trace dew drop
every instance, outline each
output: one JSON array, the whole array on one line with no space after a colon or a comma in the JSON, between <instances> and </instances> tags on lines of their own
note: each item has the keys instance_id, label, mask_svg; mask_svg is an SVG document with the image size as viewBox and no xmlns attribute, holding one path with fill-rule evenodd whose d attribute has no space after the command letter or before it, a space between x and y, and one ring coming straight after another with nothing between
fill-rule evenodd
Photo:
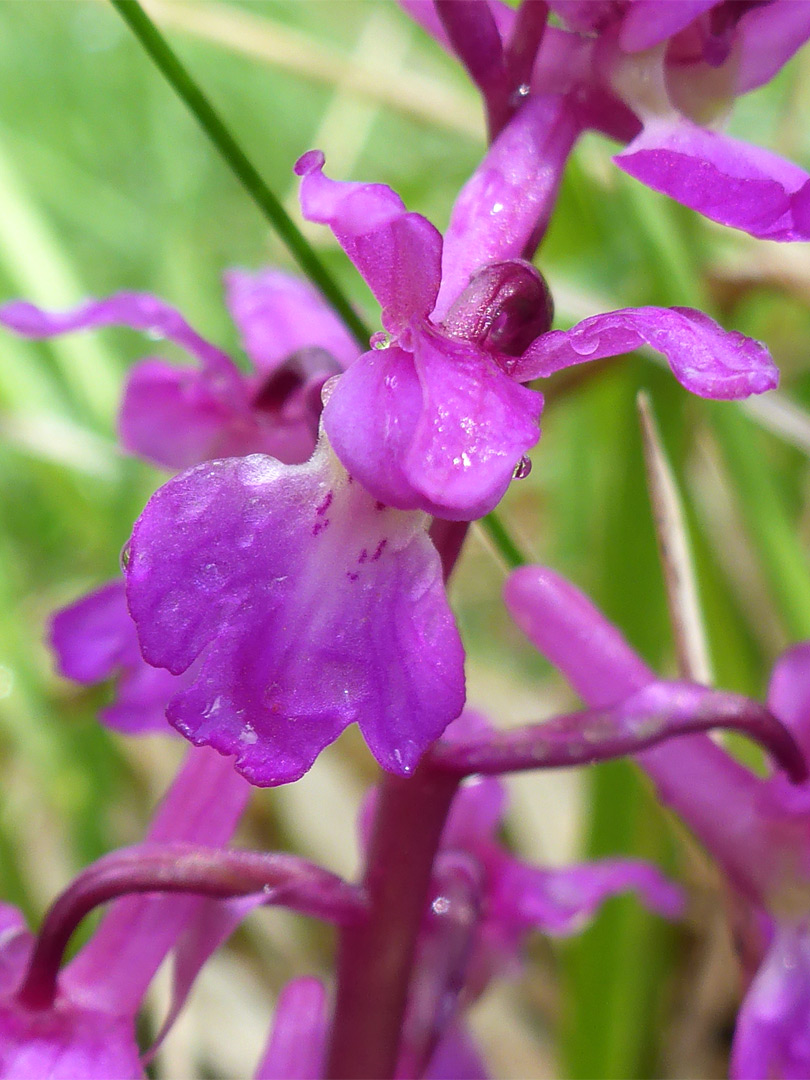
<instances>
[{"instance_id":1,"label":"dew drop","mask_svg":"<svg viewBox=\"0 0 810 1080\"><path fill-rule=\"evenodd\" d=\"M150 339L156 341L165 340L165 334L159 329L152 327L146 330L146 336Z\"/></svg>"},{"instance_id":2,"label":"dew drop","mask_svg":"<svg viewBox=\"0 0 810 1080\"><path fill-rule=\"evenodd\" d=\"M126 572L131 560L131 542L127 541L123 547L120 554L120 566L122 571Z\"/></svg>"},{"instance_id":3,"label":"dew drop","mask_svg":"<svg viewBox=\"0 0 810 1080\"><path fill-rule=\"evenodd\" d=\"M517 480L522 480L529 476L532 470L532 461L528 456L524 455L517 464L513 472L513 478Z\"/></svg>"},{"instance_id":4,"label":"dew drop","mask_svg":"<svg viewBox=\"0 0 810 1080\"><path fill-rule=\"evenodd\" d=\"M518 106L522 101L529 97L530 93L530 87L528 83L523 83L516 88L510 98L510 105L514 108Z\"/></svg>"},{"instance_id":5,"label":"dew drop","mask_svg":"<svg viewBox=\"0 0 810 1080\"><path fill-rule=\"evenodd\" d=\"M380 331L373 334L370 339L370 344L373 349L378 350L386 349L390 346L391 338L387 332L383 331Z\"/></svg>"}]
</instances>

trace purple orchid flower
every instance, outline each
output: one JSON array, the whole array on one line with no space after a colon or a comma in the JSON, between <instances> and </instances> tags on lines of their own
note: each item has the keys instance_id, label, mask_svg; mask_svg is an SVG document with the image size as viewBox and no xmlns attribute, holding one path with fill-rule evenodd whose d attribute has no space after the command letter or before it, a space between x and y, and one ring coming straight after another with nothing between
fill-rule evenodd
<instances>
[{"instance_id":1,"label":"purple orchid flower","mask_svg":"<svg viewBox=\"0 0 810 1080\"><path fill-rule=\"evenodd\" d=\"M768 1076L792 1080L810 1074L810 912L807 901L810 884L810 782L791 784L778 772L764 779L753 774L705 735L691 735L639 753L635 758L653 780L663 801L681 816L723 867L731 884L754 915L750 922L759 932L750 947L759 963L740 1010L732 1051L732 1075L739 1080L759 1080ZM584 595L551 571L534 566L517 569L506 584L506 602L516 622L546 657L560 669L589 704L601 707L616 703L657 681L656 677ZM810 647L806 643L787 650L774 667L768 698L770 710L792 733L807 754L810 749Z\"/></svg>"},{"instance_id":2,"label":"purple orchid flower","mask_svg":"<svg viewBox=\"0 0 810 1080\"><path fill-rule=\"evenodd\" d=\"M148 895L116 900L93 936L61 974L56 998L42 1006L33 1007L20 1001L19 992L32 959L34 940L17 911L8 905L0 905L0 1075L6 1080L74 1080L79 1077L95 1080L142 1077L143 1071L135 1036L135 1019L145 993L162 961L197 915L201 901L193 896L167 897ZM147 837L155 845L178 841L219 845L228 842L244 809L251 790L248 784L210 750L192 750L156 815Z\"/></svg>"},{"instance_id":3,"label":"purple orchid flower","mask_svg":"<svg viewBox=\"0 0 810 1080\"><path fill-rule=\"evenodd\" d=\"M540 437L537 422L543 399L520 384L583 361L620 354L646 344L665 354L681 384L704 397L737 398L775 387L778 375L763 345L724 330L702 313L684 308L627 309L592 317L572 329L549 333L551 309L545 284L535 269L522 258L557 184L548 159L548 132L540 139L537 119L547 109L544 101L529 100L503 130L456 203L445 240L423 216L406 210L398 196L387 186L334 181L323 175L323 155L313 150L298 161L304 217L329 225L379 301L388 340L360 357L338 381L324 410L325 433L344 466L376 499L400 509L419 509L444 519L471 520L491 510L503 495L522 457Z\"/></svg>"},{"instance_id":4,"label":"purple orchid flower","mask_svg":"<svg viewBox=\"0 0 810 1080\"><path fill-rule=\"evenodd\" d=\"M256 274L234 269L225 274L226 301L255 374L243 375L230 358L191 329L180 314L153 296L123 293L64 313L50 313L16 301L0 308L0 323L28 337L43 337L117 323L170 340L192 354L200 366L179 368L153 358L138 362L129 375L119 416L119 433L123 448L146 461L175 471L218 456L267 453L290 465L308 460L316 444L323 382L348 366L356 356L357 346L312 285L282 271L264 270ZM85 685L116 677L116 701L99 714L107 725L128 735L167 730L165 706L186 680L143 662L135 628L127 608L123 580L105 585L58 612L52 620L50 639L62 675Z\"/></svg>"},{"instance_id":5,"label":"purple orchid flower","mask_svg":"<svg viewBox=\"0 0 810 1080\"><path fill-rule=\"evenodd\" d=\"M230 357L196 333L175 309L152 295L122 292L63 313L47 312L21 300L0 306L0 324L23 336L37 339L110 325L129 327L172 342L190 354L200 366L180 368L156 359L145 359L133 367L126 386L119 417L120 438L124 450L174 472L212 458L262 452L288 463L306 462L315 446L321 409L321 390L326 380L350 365L357 353L356 344L311 284L280 271L266 270L255 274L233 269L225 275L226 302L255 373L244 376Z\"/></svg>"},{"instance_id":6,"label":"purple orchid flower","mask_svg":"<svg viewBox=\"0 0 810 1080\"><path fill-rule=\"evenodd\" d=\"M735 98L767 83L810 36L810 12L806 4L785 0L721 0L551 0L546 6L526 0L517 12L496 0L480 3L399 1L448 50L457 54L483 93L492 133L497 132L529 94L558 99L558 107L580 131L593 128L629 145L613 160L630 175L717 222L746 231L756 237L785 241L810 239L810 177L803 169L768 151L721 133L713 125L722 122ZM541 26L550 7L566 26Z\"/></svg>"},{"instance_id":7,"label":"purple orchid flower","mask_svg":"<svg viewBox=\"0 0 810 1080\"><path fill-rule=\"evenodd\" d=\"M25 930L18 912L0 904L0 1076L14 1080L65 1080L139 1077L177 1017L202 966L249 912L262 904L281 904L316 918L341 923L362 917L365 901L360 891L329 872L293 855L225 848L252 789L220 758L208 750L193 750L159 811L144 844L111 853L84 870L49 909L36 940ZM171 950L176 958L172 1006L154 1046L142 1057L135 1041L135 1021L146 990L161 962ZM66 944L80 921L93 907L118 897L95 934L65 969L59 970Z\"/></svg>"}]
</instances>

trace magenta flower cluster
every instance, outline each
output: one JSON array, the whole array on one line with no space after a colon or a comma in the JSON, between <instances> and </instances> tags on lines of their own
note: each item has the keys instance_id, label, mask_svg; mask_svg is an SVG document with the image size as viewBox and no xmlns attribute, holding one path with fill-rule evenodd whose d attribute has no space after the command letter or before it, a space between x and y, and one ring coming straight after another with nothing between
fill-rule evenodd
<instances>
[{"instance_id":1,"label":"magenta flower cluster","mask_svg":"<svg viewBox=\"0 0 810 1080\"><path fill-rule=\"evenodd\" d=\"M281 271L228 271L225 297L251 372L203 338L171 306L147 294L122 292L59 314L17 300L0 307L0 324L33 339L117 324L172 342L190 355L188 367L148 358L133 367L124 390L118 423L122 449L174 474L149 500L122 555L123 575L54 615L50 637L63 675L83 683L115 679L115 697L100 718L120 733L177 732L193 744L142 845L109 854L66 887L34 938L9 906L0 909L0 1078L142 1076L135 1022L146 991L163 959L173 951L178 975L165 1035L205 960L255 907L277 903L337 925L341 940L335 994L314 978L296 979L283 993L255 1074L258 1078L335 1076L478 1077L487 1073L464 1016L493 980L517 971L527 934L576 934L607 897L630 890L664 918L681 916L682 892L652 865L618 858L553 870L523 863L498 840L507 798L498 774L634 754L661 796L705 844L750 912L756 967L738 1020L731 1067L738 1078L810 1075L810 926L808 922L810 653L806 644L791 649L776 665L767 707L733 694L656 677L583 595L550 570L523 566L506 583L506 603L516 622L583 697L585 710L500 733L466 705L463 646L445 588L468 524L493 512L540 437L541 380L568 367L646 347L662 355L685 390L706 398L738 400L776 388L779 376L766 347L688 307L628 307L555 330L550 286L531 261L550 221L565 165L581 134L593 129L623 144L615 163L633 177L720 223L772 241L810 239L810 177L791 163L714 129L736 97L768 81L810 35L810 4L695 0L525 0L517 10L495 0L402 0L402 6L462 63L482 93L492 144L455 203L445 237L385 185L332 179L318 150L297 161L302 217L328 227L379 303L381 328L362 351L314 287ZM353 723L384 772L359 818L365 873L356 885L291 854L244 851L229 844L252 788L293 782ZM758 778L705 734L722 725L744 732L771 752L772 774ZM63 967L66 942L88 910L114 902L89 942Z\"/></svg>"}]
</instances>

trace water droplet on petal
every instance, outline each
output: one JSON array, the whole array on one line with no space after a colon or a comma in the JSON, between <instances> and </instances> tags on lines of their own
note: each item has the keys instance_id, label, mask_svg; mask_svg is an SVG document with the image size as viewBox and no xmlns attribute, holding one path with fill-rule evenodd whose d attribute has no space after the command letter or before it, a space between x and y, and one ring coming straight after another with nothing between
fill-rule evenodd
<instances>
[{"instance_id":1,"label":"water droplet on petal","mask_svg":"<svg viewBox=\"0 0 810 1080\"><path fill-rule=\"evenodd\" d=\"M156 341L165 340L165 334L159 329L152 327L146 330L146 336L150 339Z\"/></svg>"},{"instance_id":2,"label":"water droplet on petal","mask_svg":"<svg viewBox=\"0 0 810 1080\"><path fill-rule=\"evenodd\" d=\"M525 479L532 472L532 461L528 456L524 455L520 460L516 466L513 473L513 478L517 480Z\"/></svg>"},{"instance_id":3,"label":"water droplet on petal","mask_svg":"<svg viewBox=\"0 0 810 1080\"><path fill-rule=\"evenodd\" d=\"M131 560L131 542L127 541L121 550L120 559L120 566L122 571L126 572Z\"/></svg>"},{"instance_id":4,"label":"water droplet on petal","mask_svg":"<svg viewBox=\"0 0 810 1080\"><path fill-rule=\"evenodd\" d=\"M509 104L510 104L512 108L515 108L530 95L530 88L529 84L523 83L516 88L510 98Z\"/></svg>"},{"instance_id":5,"label":"water droplet on petal","mask_svg":"<svg viewBox=\"0 0 810 1080\"><path fill-rule=\"evenodd\" d=\"M373 349L378 350L387 349L390 345L391 341L391 337L386 331L380 331L373 334L370 339L370 344Z\"/></svg>"}]
</instances>

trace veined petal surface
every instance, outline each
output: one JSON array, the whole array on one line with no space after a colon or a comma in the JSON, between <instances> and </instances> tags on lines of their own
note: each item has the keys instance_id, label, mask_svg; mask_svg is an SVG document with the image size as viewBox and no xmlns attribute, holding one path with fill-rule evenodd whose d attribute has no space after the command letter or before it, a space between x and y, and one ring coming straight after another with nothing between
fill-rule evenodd
<instances>
[{"instance_id":1,"label":"veined petal surface","mask_svg":"<svg viewBox=\"0 0 810 1080\"><path fill-rule=\"evenodd\" d=\"M155 494L134 529L127 572L129 602L146 660L179 675L199 658L200 666L192 685L172 699L166 715L188 739L235 757L237 767L253 784L270 785L297 779L349 723L357 722L380 765L394 772L409 773L423 751L463 709L463 651L444 592L439 558L426 533L427 517L384 507L346 473L324 439L308 464L288 467L262 454L207 463L178 476Z\"/></svg>"}]
</instances>

